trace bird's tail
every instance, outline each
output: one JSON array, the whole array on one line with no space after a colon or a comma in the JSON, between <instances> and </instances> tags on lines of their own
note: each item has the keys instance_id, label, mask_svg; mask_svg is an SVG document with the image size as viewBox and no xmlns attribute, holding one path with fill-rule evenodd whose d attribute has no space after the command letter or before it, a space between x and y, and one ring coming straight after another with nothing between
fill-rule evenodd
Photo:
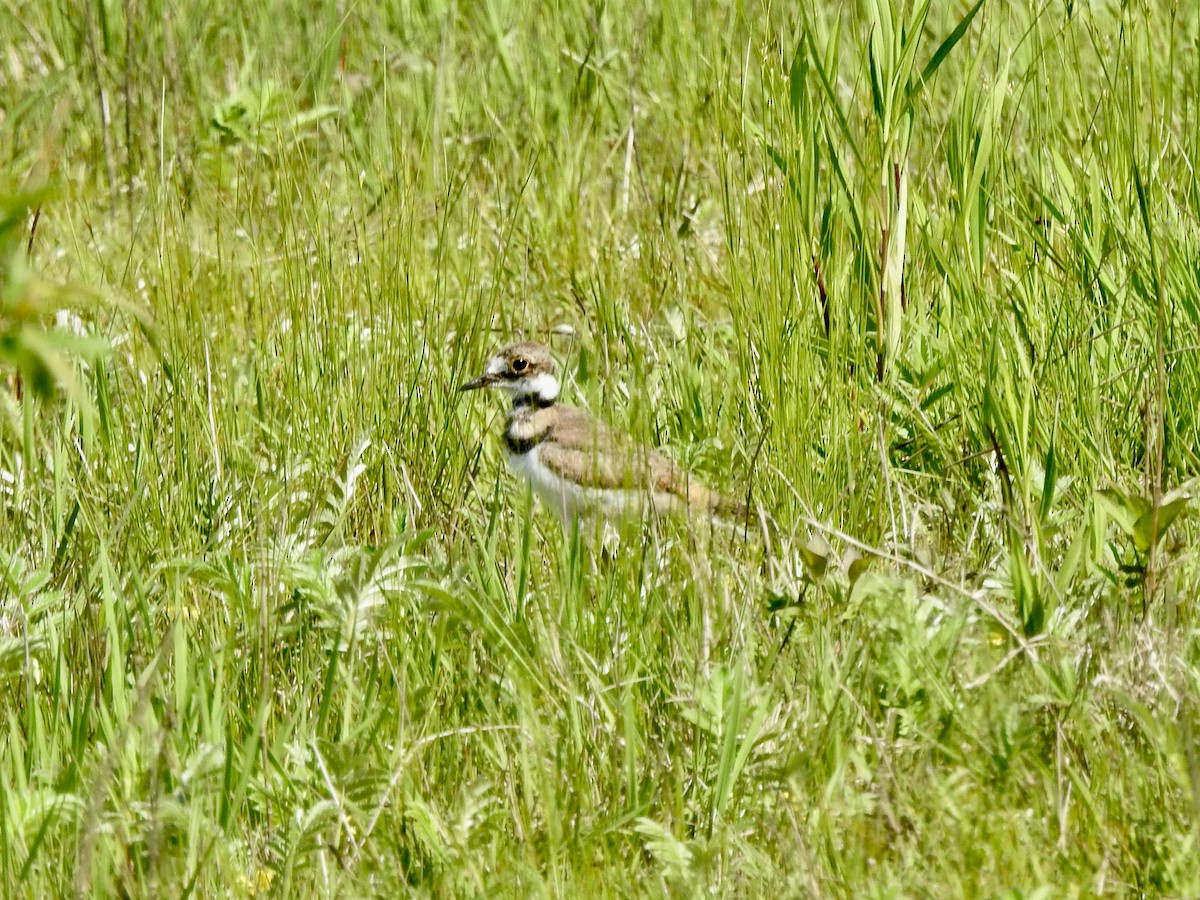
<instances>
[{"instance_id":1,"label":"bird's tail","mask_svg":"<svg viewBox=\"0 0 1200 900\"><path fill-rule=\"evenodd\" d=\"M711 514L735 524L743 524L752 518L752 509L746 500L731 497L712 491L708 499L708 509Z\"/></svg>"},{"instance_id":2,"label":"bird's tail","mask_svg":"<svg viewBox=\"0 0 1200 900\"><path fill-rule=\"evenodd\" d=\"M684 510L688 515L701 514L718 524L745 532L757 532L762 525L759 511L745 499L728 496L707 486L698 480L689 478L685 483L676 485L671 492L675 497L676 502L681 501Z\"/></svg>"},{"instance_id":3,"label":"bird's tail","mask_svg":"<svg viewBox=\"0 0 1200 900\"><path fill-rule=\"evenodd\" d=\"M689 504L692 508L704 511L715 521L727 526L731 526L739 530L756 531L761 524L759 514L748 498L738 498L726 495L706 487L701 487L694 484L689 492Z\"/></svg>"}]
</instances>

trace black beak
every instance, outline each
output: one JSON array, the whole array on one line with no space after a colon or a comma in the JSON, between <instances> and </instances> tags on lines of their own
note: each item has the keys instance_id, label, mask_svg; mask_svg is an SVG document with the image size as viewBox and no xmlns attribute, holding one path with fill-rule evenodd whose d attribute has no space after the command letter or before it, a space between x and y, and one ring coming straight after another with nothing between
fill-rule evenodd
<instances>
[{"instance_id":1,"label":"black beak","mask_svg":"<svg viewBox=\"0 0 1200 900\"><path fill-rule=\"evenodd\" d=\"M470 391L486 387L494 383L498 380L497 376L490 374L485 374L460 386L458 390L462 392Z\"/></svg>"}]
</instances>

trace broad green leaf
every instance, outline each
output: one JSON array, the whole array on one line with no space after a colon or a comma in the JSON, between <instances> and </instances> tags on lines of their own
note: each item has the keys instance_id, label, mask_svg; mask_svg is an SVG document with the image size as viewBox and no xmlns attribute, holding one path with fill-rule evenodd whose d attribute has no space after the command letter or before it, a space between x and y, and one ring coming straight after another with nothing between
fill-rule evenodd
<instances>
[{"instance_id":1,"label":"broad green leaf","mask_svg":"<svg viewBox=\"0 0 1200 900\"><path fill-rule=\"evenodd\" d=\"M797 44L789 74L789 99L794 121L798 125L800 125L800 116L803 97L807 82L809 63L808 56L804 46L803 37Z\"/></svg>"},{"instance_id":2,"label":"broad green leaf","mask_svg":"<svg viewBox=\"0 0 1200 900\"><path fill-rule=\"evenodd\" d=\"M880 64L877 58L877 41L873 39L877 33L873 31L871 40L868 45L868 66L873 108L878 120L884 123L887 119L887 111L885 107L884 92L880 70Z\"/></svg>"},{"instance_id":3,"label":"broad green leaf","mask_svg":"<svg viewBox=\"0 0 1200 900\"><path fill-rule=\"evenodd\" d=\"M1149 511L1150 503L1138 495L1127 493L1111 488L1096 491L1094 496L1097 504L1107 515L1115 521L1125 534L1133 535L1137 521Z\"/></svg>"},{"instance_id":4,"label":"broad green leaf","mask_svg":"<svg viewBox=\"0 0 1200 900\"><path fill-rule=\"evenodd\" d=\"M1055 437L1052 433L1044 464L1043 488L1039 508L1039 520L1044 523L1047 521L1054 502L1057 476L1057 459L1055 449Z\"/></svg>"},{"instance_id":5,"label":"broad green leaf","mask_svg":"<svg viewBox=\"0 0 1200 900\"><path fill-rule=\"evenodd\" d=\"M1057 178L1068 203L1064 205L1065 209L1060 215L1062 221L1068 221L1074 217L1078 194L1076 183L1070 168L1065 160L1056 148L1050 147L1050 155Z\"/></svg>"},{"instance_id":6,"label":"broad green leaf","mask_svg":"<svg viewBox=\"0 0 1200 900\"><path fill-rule=\"evenodd\" d=\"M828 566L830 549L827 543L821 538L817 536L798 548L801 559L811 578L815 581L823 578Z\"/></svg>"},{"instance_id":7,"label":"broad green leaf","mask_svg":"<svg viewBox=\"0 0 1200 900\"><path fill-rule=\"evenodd\" d=\"M1186 507L1190 501L1190 497L1180 497L1157 508L1157 510L1152 509L1142 514L1133 525L1132 532L1135 545L1139 551L1145 552L1160 541L1171 524Z\"/></svg>"},{"instance_id":8,"label":"broad green leaf","mask_svg":"<svg viewBox=\"0 0 1200 900\"><path fill-rule=\"evenodd\" d=\"M1078 530L1054 579L1055 586L1059 594L1065 594L1072 582L1080 566L1090 542L1091 524L1083 524Z\"/></svg>"},{"instance_id":9,"label":"broad green leaf","mask_svg":"<svg viewBox=\"0 0 1200 900\"><path fill-rule=\"evenodd\" d=\"M1019 615L1026 635L1031 636L1040 632L1044 623L1044 609L1042 597L1036 580L1026 560L1019 535L1014 533L1010 539L1010 566L1012 585Z\"/></svg>"},{"instance_id":10,"label":"broad green leaf","mask_svg":"<svg viewBox=\"0 0 1200 900\"><path fill-rule=\"evenodd\" d=\"M984 0L978 0L958 24L938 47L922 71L918 80L910 87L909 98L910 103L916 97L930 80L965 34L975 16L983 5Z\"/></svg>"},{"instance_id":11,"label":"broad green leaf","mask_svg":"<svg viewBox=\"0 0 1200 900\"><path fill-rule=\"evenodd\" d=\"M911 106L912 73L915 62L916 53L919 46L931 3L931 0L925 0L912 19L900 40L900 52L896 62L889 88L889 95L894 98L899 92L903 91L903 99L906 106Z\"/></svg>"},{"instance_id":12,"label":"broad green leaf","mask_svg":"<svg viewBox=\"0 0 1200 900\"><path fill-rule=\"evenodd\" d=\"M866 556L860 556L848 564L847 571L847 577L852 589L860 578L867 570L871 562L872 557Z\"/></svg>"}]
</instances>

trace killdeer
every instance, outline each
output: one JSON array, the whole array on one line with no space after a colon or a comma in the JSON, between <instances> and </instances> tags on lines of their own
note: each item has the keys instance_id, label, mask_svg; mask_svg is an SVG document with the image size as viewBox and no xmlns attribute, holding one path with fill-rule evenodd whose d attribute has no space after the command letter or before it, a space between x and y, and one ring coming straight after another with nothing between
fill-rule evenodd
<instances>
[{"instance_id":1,"label":"killdeer","mask_svg":"<svg viewBox=\"0 0 1200 900\"><path fill-rule=\"evenodd\" d=\"M746 505L713 491L660 453L639 445L632 438L610 428L583 409L558 404L560 388L550 350L538 343L519 342L503 348L490 359L482 375L460 387L460 392L494 386L510 393L512 400L504 432L510 467L530 484L535 494L567 525L595 511L613 517L644 511L698 513L736 521L746 517Z\"/></svg>"}]
</instances>

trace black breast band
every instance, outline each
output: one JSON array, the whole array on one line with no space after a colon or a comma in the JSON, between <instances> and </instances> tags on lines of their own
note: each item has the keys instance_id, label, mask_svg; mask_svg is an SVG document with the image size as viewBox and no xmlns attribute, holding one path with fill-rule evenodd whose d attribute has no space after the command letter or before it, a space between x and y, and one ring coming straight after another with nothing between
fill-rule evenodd
<instances>
[{"instance_id":1,"label":"black breast band","mask_svg":"<svg viewBox=\"0 0 1200 900\"><path fill-rule=\"evenodd\" d=\"M548 434L548 430L528 437L516 437L513 433L514 420L510 419L509 427L503 435L509 452L514 455L522 455L528 453L545 439ZM527 410L531 407L538 409L546 409L555 404L555 400L546 398L535 394L522 394L514 397L512 418L519 418L528 421L530 415Z\"/></svg>"},{"instance_id":2,"label":"black breast band","mask_svg":"<svg viewBox=\"0 0 1200 900\"><path fill-rule=\"evenodd\" d=\"M512 435L511 431L506 431L504 435L505 442L509 452L514 455L523 455L529 452L544 440L545 435L540 435L521 438L517 438Z\"/></svg>"}]
</instances>

